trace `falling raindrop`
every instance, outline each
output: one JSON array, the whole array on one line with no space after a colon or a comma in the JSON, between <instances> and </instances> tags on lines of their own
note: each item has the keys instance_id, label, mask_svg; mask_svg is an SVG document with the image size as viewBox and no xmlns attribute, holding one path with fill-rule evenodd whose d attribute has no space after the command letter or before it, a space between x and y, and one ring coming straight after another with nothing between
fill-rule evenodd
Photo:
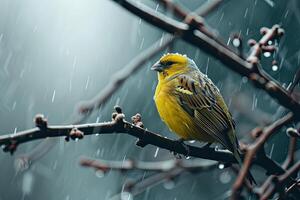
<instances>
[{"instance_id":1,"label":"falling raindrop","mask_svg":"<svg viewBox=\"0 0 300 200\"><path fill-rule=\"evenodd\" d=\"M248 79L245 75L242 79L243 84L244 83L247 83L248 81Z\"/></svg>"},{"instance_id":2,"label":"falling raindrop","mask_svg":"<svg viewBox=\"0 0 300 200\"><path fill-rule=\"evenodd\" d=\"M104 170L96 170L95 175L97 176L95 177L102 178L103 178L105 174L103 171Z\"/></svg>"},{"instance_id":3,"label":"falling raindrop","mask_svg":"<svg viewBox=\"0 0 300 200\"><path fill-rule=\"evenodd\" d=\"M209 64L210 58L208 56L206 67L205 74L207 75Z\"/></svg>"},{"instance_id":4,"label":"falling raindrop","mask_svg":"<svg viewBox=\"0 0 300 200\"><path fill-rule=\"evenodd\" d=\"M157 13L159 6L159 4L157 4L155 10Z\"/></svg>"},{"instance_id":5,"label":"falling raindrop","mask_svg":"<svg viewBox=\"0 0 300 200\"><path fill-rule=\"evenodd\" d=\"M15 110L17 102L15 100L12 107L12 110Z\"/></svg>"},{"instance_id":6,"label":"falling raindrop","mask_svg":"<svg viewBox=\"0 0 300 200\"><path fill-rule=\"evenodd\" d=\"M221 162L218 166L219 169L224 169L225 165L222 163Z\"/></svg>"},{"instance_id":7,"label":"falling raindrop","mask_svg":"<svg viewBox=\"0 0 300 200\"><path fill-rule=\"evenodd\" d=\"M272 68L273 71L277 71L278 70L278 66L277 65L273 65Z\"/></svg>"},{"instance_id":8,"label":"falling raindrop","mask_svg":"<svg viewBox=\"0 0 300 200\"><path fill-rule=\"evenodd\" d=\"M132 200L133 198L132 194L129 192L122 192L120 196L121 196L121 200Z\"/></svg>"},{"instance_id":9,"label":"falling raindrop","mask_svg":"<svg viewBox=\"0 0 300 200\"><path fill-rule=\"evenodd\" d=\"M263 55L267 58L271 56L271 53L269 52L264 52L264 54Z\"/></svg>"},{"instance_id":10,"label":"falling raindrop","mask_svg":"<svg viewBox=\"0 0 300 200\"><path fill-rule=\"evenodd\" d=\"M96 156L99 156L100 154L100 149L98 147L96 154Z\"/></svg>"},{"instance_id":11,"label":"falling raindrop","mask_svg":"<svg viewBox=\"0 0 300 200\"><path fill-rule=\"evenodd\" d=\"M240 45L240 39L238 38L234 38L232 42L234 47L239 47Z\"/></svg>"},{"instance_id":12,"label":"falling raindrop","mask_svg":"<svg viewBox=\"0 0 300 200\"><path fill-rule=\"evenodd\" d=\"M87 79L85 87L85 89L86 91L89 85L90 77L91 76L88 76Z\"/></svg>"},{"instance_id":13,"label":"falling raindrop","mask_svg":"<svg viewBox=\"0 0 300 200\"><path fill-rule=\"evenodd\" d=\"M33 176L31 172L26 172L23 177L22 188L22 190L25 195L30 194L32 190L33 184L34 181Z\"/></svg>"},{"instance_id":14,"label":"falling raindrop","mask_svg":"<svg viewBox=\"0 0 300 200\"><path fill-rule=\"evenodd\" d=\"M274 144L272 144L269 156L271 158L273 154L274 146Z\"/></svg>"},{"instance_id":15,"label":"falling raindrop","mask_svg":"<svg viewBox=\"0 0 300 200\"><path fill-rule=\"evenodd\" d=\"M288 18L287 17L289 13L289 10L287 10L284 16L284 18Z\"/></svg>"},{"instance_id":16,"label":"falling raindrop","mask_svg":"<svg viewBox=\"0 0 300 200\"><path fill-rule=\"evenodd\" d=\"M247 7L244 14L244 18L246 18L248 13L248 9Z\"/></svg>"},{"instance_id":17,"label":"falling raindrop","mask_svg":"<svg viewBox=\"0 0 300 200\"><path fill-rule=\"evenodd\" d=\"M53 169L54 171L57 167L57 163L58 164L56 160L53 165Z\"/></svg>"},{"instance_id":18,"label":"falling raindrop","mask_svg":"<svg viewBox=\"0 0 300 200\"><path fill-rule=\"evenodd\" d=\"M158 154L159 148L157 148L155 152L154 157L156 158Z\"/></svg>"},{"instance_id":19,"label":"falling raindrop","mask_svg":"<svg viewBox=\"0 0 300 200\"><path fill-rule=\"evenodd\" d=\"M53 93L51 102L53 103L55 98L56 92L56 90L54 90Z\"/></svg>"},{"instance_id":20,"label":"falling raindrop","mask_svg":"<svg viewBox=\"0 0 300 200\"><path fill-rule=\"evenodd\" d=\"M265 1L270 7L274 7L275 3L271 0L265 0Z\"/></svg>"},{"instance_id":21,"label":"falling raindrop","mask_svg":"<svg viewBox=\"0 0 300 200\"><path fill-rule=\"evenodd\" d=\"M231 176L228 171L225 171L221 173L219 178L221 183L226 184L230 182L231 180Z\"/></svg>"},{"instance_id":22,"label":"falling raindrop","mask_svg":"<svg viewBox=\"0 0 300 200\"><path fill-rule=\"evenodd\" d=\"M165 182L164 183L163 185L165 189L170 190L174 188L175 186L175 185L174 181L170 180L169 180Z\"/></svg>"},{"instance_id":23,"label":"falling raindrop","mask_svg":"<svg viewBox=\"0 0 300 200\"><path fill-rule=\"evenodd\" d=\"M268 45L272 45L273 41L272 43L272 40L269 40L268 43Z\"/></svg>"},{"instance_id":24,"label":"falling raindrop","mask_svg":"<svg viewBox=\"0 0 300 200\"><path fill-rule=\"evenodd\" d=\"M257 99L255 94L254 93L252 101L252 105L251 110L253 111L256 107L257 103Z\"/></svg>"},{"instance_id":25,"label":"falling raindrop","mask_svg":"<svg viewBox=\"0 0 300 200\"><path fill-rule=\"evenodd\" d=\"M227 46L230 44L231 40L231 38L229 37L227 42Z\"/></svg>"},{"instance_id":26,"label":"falling raindrop","mask_svg":"<svg viewBox=\"0 0 300 200\"><path fill-rule=\"evenodd\" d=\"M139 49L142 49L144 44L144 40L145 38L143 36Z\"/></svg>"}]
</instances>

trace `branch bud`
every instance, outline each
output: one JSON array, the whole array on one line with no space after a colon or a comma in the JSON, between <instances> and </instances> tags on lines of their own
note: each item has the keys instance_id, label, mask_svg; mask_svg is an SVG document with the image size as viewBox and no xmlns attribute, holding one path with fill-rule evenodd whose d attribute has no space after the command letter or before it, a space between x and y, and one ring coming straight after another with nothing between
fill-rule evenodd
<instances>
[{"instance_id":1,"label":"branch bud","mask_svg":"<svg viewBox=\"0 0 300 200\"><path fill-rule=\"evenodd\" d=\"M270 29L266 27L262 27L260 30L260 33L263 35L265 35Z\"/></svg>"},{"instance_id":2,"label":"branch bud","mask_svg":"<svg viewBox=\"0 0 300 200\"><path fill-rule=\"evenodd\" d=\"M286 134L290 137L300 137L300 134L297 129L290 127L286 130Z\"/></svg>"},{"instance_id":3,"label":"branch bud","mask_svg":"<svg viewBox=\"0 0 300 200\"><path fill-rule=\"evenodd\" d=\"M34 119L35 125L37 127L41 129L42 130L48 129L47 128L48 124L47 120L44 116L43 114L37 114Z\"/></svg>"},{"instance_id":4,"label":"branch bud","mask_svg":"<svg viewBox=\"0 0 300 200\"><path fill-rule=\"evenodd\" d=\"M68 142L70 138L73 140L83 139L84 135L84 133L78 129L77 128L73 128L70 132L68 136L66 136L65 140Z\"/></svg>"},{"instance_id":5,"label":"branch bud","mask_svg":"<svg viewBox=\"0 0 300 200\"><path fill-rule=\"evenodd\" d=\"M131 117L132 123L137 126L141 128L144 128L143 121L142 123L142 118L141 114L137 113L137 114Z\"/></svg>"}]
</instances>

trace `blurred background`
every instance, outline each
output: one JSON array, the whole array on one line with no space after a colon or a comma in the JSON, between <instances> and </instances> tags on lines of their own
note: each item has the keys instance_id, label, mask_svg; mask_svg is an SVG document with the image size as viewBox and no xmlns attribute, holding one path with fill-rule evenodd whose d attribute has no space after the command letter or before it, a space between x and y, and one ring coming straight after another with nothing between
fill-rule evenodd
<instances>
[{"instance_id":1,"label":"blurred background","mask_svg":"<svg viewBox=\"0 0 300 200\"><path fill-rule=\"evenodd\" d=\"M137 55L156 41L164 38L165 34L160 30L150 25L108 0L22 0L0 0L0 135L6 134L34 127L33 119L36 113L42 113L48 118L49 124L67 124L72 122L71 116L79 102L93 98L108 83L115 72L122 68ZM49 147L40 145L41 141L32 142L21 145L13 156L0 152L0 200L27 199L35 200L42 199L82 200L107 199L122 190L122 186L126 181L137 179L146 175L142 172L127 173L111 172L104 176L97 176L93 170L80 167L78 162L81 154L95 159L118 160L131 159L145 161L161 161L175 158L170 152L151 146L140 148L135 145L136 139L127 135L115 134L111 135L88 136L79 142L65 142L63 138L51 140L53 147L44 155L32 163L29 169L21 170L18 161L19 156L30 154L34 155ZM279 43L280 52L271 55L265 54L262 60L262 67L285 87L291 82L299 65L300 3L296 0L281 1L277 0L224 0L220 7L206 18L208 24L218 30L220 36L227 45L232 46L229 38L234 33L240 33L243 40L245 52L248 52L247 39L260 39L259 29L263 26L270 27L274 24L281 24L286 33ZM195 60L201 71L207 74L220 89L237 123L238 137L243 140L250 141L248 133L253 127L266 125L278 117L279 105L265 93L256 89L244 78L227 69L218 61L192 46L182 41L177 41L172 50L186 55ZM156 83L156 74L150 70L150 66L164 53L161 53L128 79L121 89L116 92L110 100L89 118L87 122L109 121L115 104L122 106L128 120L137 112L142 114L144 123L147 128L171 138L176 138L161 121L154 105L153 98ZM170 200L193 199L225 199L221 196L230 188L236 174L228 169L216 169L208 172L196 174L184 174L170 184L170 181L159 184L134 197L134 199L166 199ZM279 162L284 160L288 147L288 138L283 131L266 144L266 153ZM205 0L174 1L190 10L196 10ZM165 13L163 7L153 0L144 0L140 2ZM262 176L258 169L254 171L258 178ZM272 65L273 59L277 59L277 65Z\"/></svg>"}]
</instances>

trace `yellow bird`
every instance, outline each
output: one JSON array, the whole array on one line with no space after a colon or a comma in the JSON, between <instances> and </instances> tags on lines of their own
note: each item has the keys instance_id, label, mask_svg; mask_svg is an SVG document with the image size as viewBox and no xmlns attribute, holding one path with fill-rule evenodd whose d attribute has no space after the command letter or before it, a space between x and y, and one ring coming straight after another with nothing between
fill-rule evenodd
<instances>
[{"instance_id":1,"label":"yellow bird","mask_svg":"<svg viewBox=\"0 0 300 200\"><path fill-rule=\"evenodd\" d=\"M184 55L176 53L171 53L162 56L158 62L153 65L151 69L158 72L158 82L155 93L154 98L158 112L162 120L164 121L171 131L175 132L182 140L196 140L209 143L219 143L232 152L239 164L242 165L242 163L239 151L238 141L235 134L235 127L234 122L230 113L219 90L207 76L200 71L193 60ZM252 182L254 180L252 176L248 179Z\"/></svg>"}]
</instances>

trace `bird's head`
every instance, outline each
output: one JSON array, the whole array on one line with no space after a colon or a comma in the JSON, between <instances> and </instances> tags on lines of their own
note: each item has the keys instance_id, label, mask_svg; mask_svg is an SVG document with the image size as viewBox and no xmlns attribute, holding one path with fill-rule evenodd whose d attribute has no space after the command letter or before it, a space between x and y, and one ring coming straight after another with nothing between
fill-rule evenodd
<instances>
[{"instance_id":1,"label":"bird's head","mask_svg":"<svg viewBox=\"0 0 300 200\"><path fill-rule=\"evenodd\" d=\"M151 70L157 71L158 73L159 80L163 80L167 78L171 77L175 75L187 72L193 69L197 69L196 64L190 59L185 55L180 54L176 53L170 53L163 55L151 68Z\"/></svg>"}]
</instances>

